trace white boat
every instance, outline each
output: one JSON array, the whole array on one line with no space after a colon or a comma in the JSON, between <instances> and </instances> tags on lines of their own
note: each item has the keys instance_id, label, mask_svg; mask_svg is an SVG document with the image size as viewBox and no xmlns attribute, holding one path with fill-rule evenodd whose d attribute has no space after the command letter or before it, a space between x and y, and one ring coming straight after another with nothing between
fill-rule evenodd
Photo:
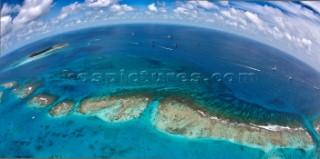
<instances>
[{"instance_id":1,"label":"white boat","mask_svg":"<svg viewBox=\"0 0 320 159\"><path fill-rule=\"evenodd\" d=\"M277 66L275 66L273 67L272 68L273 71L277 71Z\"/></svg>"}]
</instances>

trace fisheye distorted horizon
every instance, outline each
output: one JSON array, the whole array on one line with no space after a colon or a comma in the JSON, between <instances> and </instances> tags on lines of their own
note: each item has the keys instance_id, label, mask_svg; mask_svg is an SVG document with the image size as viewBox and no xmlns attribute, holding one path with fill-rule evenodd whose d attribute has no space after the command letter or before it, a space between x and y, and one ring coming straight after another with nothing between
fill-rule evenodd
<instances>
[{"instance_id":1,"label":"fisheye distorted horizon","mask_svg":"<svg viewBox=\"0 0 320 159\"><path fill-rule=\"evenodd\" d=\"M126 0L7 0L1 2L0 106L0 157L69 158L153 158L199 159L208 158L227 159L231 158L244 159L320 159L320 10L319 1L258 1L154 0L137 1Z\"/></svg>"},{"instance_id":2,"label":"fisheye distorted horizon","mask_svg":"<svg viewBox=\"0 0 320 159\"><path fill-rule=\"evenodd\" d=\"M8 1L4 0L1 3L1 52L2 56L41 37L79 28L92 27L96 25L105 25L127 23L162 23L192 25L216 29L233 33L253 39L272 46L281 50L301 60L320 71L320 53L316 50L320 50L319 28L320 20L320 4L316 1L303 1L299 2L277 1L190 1L158 1L150 0L140 1L118 0L82 0L78 1L42 0Z\"/></svg>"}]
</instances>

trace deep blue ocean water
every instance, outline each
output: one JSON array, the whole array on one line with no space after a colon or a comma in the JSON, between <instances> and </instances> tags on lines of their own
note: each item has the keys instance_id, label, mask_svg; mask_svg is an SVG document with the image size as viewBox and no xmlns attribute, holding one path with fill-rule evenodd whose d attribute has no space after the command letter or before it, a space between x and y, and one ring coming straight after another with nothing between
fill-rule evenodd
<instances>
[{"instance_id":1,"label":"deep blue ocean water","mask_svg":"<svg viewBox=\"0 0 320 159\"><path fill-rule=\"evenodd\" d=\"M3 90L4 94L0 109L0 157L117 157L182 158L264 158L270 154L275 153L286 158L306 158L312 153L293 149L278 149L268 153L242 145L238 145L227 141L208 139L187 139L182 136L175 136L163 133L154 128L149 117L157 105L156 101L152 103L144 113L142 117L125 123L108 123L92 116L73 115L57 118L51 118L47 113L51 107L42 109L30 108L27 103L32 97L40 93L49 93L59 97L58 102L64 99L71 99L76 101L78 106L83 99L93 96L100 96L120 90L127 90L141 88L153 90L167 90L171 93L187 93L209 103L214 99L220 99L226 110L231 108L225 105L229 100L238 99L249 104L249 107L240 107L230 115L240 112L250 112L248 120L273 123L296 120L302 123L309 131L317 143L319 138L310 125L312 121L318 119L320 114L320 92L313 87L320 87L320 73L298 60L278 50L251 40L226 33L200 28L180 26L140 24L142 25L124 25L95 28L71 32L44 39L19 49L0 59L0 83L11 81L17 81L20 86L32 81L42 80L42 87L26 99L21 100L11 93L12 89ZM158 81L147 75L148 81L140 79L136 82L130 78L141 72L154 73L184 73L187 77L185 82L180 77L168 80ZM30 54L61 43L68 43L67 47L50 52L49 56L31 62L18 67L14 67L19 61L23 61ZM107 78L100 78L96 73L113 73L117 74L115 81L111 81ZM198 73L202 77L192 82L189 76L194 73ZM272 111L280 115L273 118L265 113ZM66 72L76 74L85 73L80 76L66 76ZM264 109L257 112L254 106ZM277 65L277 72L271 69ZM292 76L293 80L288 79Z\"/></svg>"}]
</instances>

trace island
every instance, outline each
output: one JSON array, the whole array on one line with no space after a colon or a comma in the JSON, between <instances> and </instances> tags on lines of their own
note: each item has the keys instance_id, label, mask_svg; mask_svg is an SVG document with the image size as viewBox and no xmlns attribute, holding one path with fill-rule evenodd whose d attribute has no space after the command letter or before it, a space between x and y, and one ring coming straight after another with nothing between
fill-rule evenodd
<instances>
[{"instance_id":1,"label":"island","mask_svg":"<svg viewBox=\"0 0 320 159\"><path fill-rule=\"evenodd\" d=\"M52 46L38 52L33 53L29 55L29 59L30 58L43 54L48 52L51 51L55 50L68 46L68 44L57 44L59 45Z\"/></svg>"}]
</instances>

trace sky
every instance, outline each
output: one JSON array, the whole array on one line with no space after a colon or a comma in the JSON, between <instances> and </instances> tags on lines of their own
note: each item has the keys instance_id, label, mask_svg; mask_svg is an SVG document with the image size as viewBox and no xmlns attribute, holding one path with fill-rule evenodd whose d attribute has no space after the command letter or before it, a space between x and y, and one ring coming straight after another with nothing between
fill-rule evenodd
<instances>
[{"instance_id":1,"label":"sky","mask_svg":"<svg viewBox=\"0 0 320 159\"><path fill-rule=\"evenodd\" d=\"M212 1L201 0L195 1L182 0L178 1L170 0L1 0L1 57L20 47L45 37L73 30L101 25L106 25L132 23L150 23L179 24L209 28L224 31L253 39L279 49L297 58L311 66L320 72L320 1L296 1L292 2L284 1Z\"/></svg>"}]
</instances>

